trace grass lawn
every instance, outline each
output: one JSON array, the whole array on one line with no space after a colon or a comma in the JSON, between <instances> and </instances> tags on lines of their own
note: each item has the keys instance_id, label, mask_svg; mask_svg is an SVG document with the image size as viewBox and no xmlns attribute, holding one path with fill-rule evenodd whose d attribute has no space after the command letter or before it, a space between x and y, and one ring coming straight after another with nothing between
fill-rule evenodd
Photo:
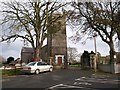
<instances>
[{"instance_id":1,"label":"grass lawn","mask_svg":"<svg viewBox=\"0 0 120 90\"><path fill-rule=\"evenodd\" d=\"M14 70L16 69L13 69L9 70L0 70L0 75L1 73L2 77L6 77L9 76L22 74L21 69L18 69Z\"/></svg>"},{"instance_id":2,"label":"grass lawn","mask_svg":"<svg viewBox=\"0 0 120 90\"><path fill-rule=\"evenodd\" d=\"M80 67L80 64L76 64L74 65L68 65L71 67Z\"/></svg>"}]
</instances>

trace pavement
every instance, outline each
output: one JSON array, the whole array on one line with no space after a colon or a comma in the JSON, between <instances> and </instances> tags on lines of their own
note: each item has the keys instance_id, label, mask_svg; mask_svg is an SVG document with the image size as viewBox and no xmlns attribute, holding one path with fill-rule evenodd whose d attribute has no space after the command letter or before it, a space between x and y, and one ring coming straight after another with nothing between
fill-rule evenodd
<instances>
[{"instance_id":1,"label":"pavement","mask_svg":"<svg viewBox=\"0 0 120 90\"><path fill-rule=\"evenodd\" d=\"M40 89L49 90L63 90L67 89L74 90L104 90L102 89L109 90L120 90L119 86L120 84L120 74L115 74L100 72L96 72L95 74L94 70L82 70L79 68L68 68L70 69L66 69L54 70L53 72L49 72L41 73L38 75L33 75L35 74L29 75L24 75L26 74L14 76L2 80L2 90L11 89L12 87L12 90L15 89L20 89L27 88L35 90L37 89L42 90Z\"/></svg>"},{"instance_id":2,"label":"pavement","mask_svg":"<svg viewBox=\"0 0 120 90\"><path fill-rule=\"evenodd\" d=\"M119 85L120 87L120 74L107 73L98 71L96 72L93 71L95 70L81 70L80 68L76 68L72 67L71 69L71 67L68 69L73 70L80 70L82 72L79 78L75 78L77 79L73 80L72 84L70 81L70 83L62 84L58 84L47 89L54 90L62 90L66 89L75 90L73 89L78 90L120 90Z\"/></svg>"}]
</instances>

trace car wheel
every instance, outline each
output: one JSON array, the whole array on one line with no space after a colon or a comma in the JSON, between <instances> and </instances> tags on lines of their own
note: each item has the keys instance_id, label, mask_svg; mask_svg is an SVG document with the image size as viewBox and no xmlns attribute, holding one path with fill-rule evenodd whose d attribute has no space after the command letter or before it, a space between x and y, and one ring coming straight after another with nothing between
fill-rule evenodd
<instances>
[{"instance_id":1,"label":"car wheel","mask_svg":"<svg viewBox=\"0 0 120 90\"><path fill-rule=\"evenodd\" d=\"M34 72L37 74L39 74L40 71L38 69Z\"/></svg>"},{"instance_id":2,"label":"car wheel","mask_svg":"<svg viewBox=\"0 0 120 90\"><path fill-rule=\"evenodd\" d=\"M53 70L52 66L49 70L51 73Z\"/></svg>"}]
</instances>

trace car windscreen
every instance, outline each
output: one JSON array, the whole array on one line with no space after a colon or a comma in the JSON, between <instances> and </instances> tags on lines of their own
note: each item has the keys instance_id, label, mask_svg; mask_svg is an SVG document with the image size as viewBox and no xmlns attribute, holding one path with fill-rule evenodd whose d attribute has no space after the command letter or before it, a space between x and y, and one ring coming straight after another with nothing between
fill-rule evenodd
<instances>
[{"instance_id":1,"label":"car windscreen","mask_svg":"<svg viewBox=\"0 0 120 90\"><path fill-rule=\"evenodd\" d=\"M27 66L34 66L36 62L30 62L32 63L27 64Z\"/></svg>"}]
</instances>

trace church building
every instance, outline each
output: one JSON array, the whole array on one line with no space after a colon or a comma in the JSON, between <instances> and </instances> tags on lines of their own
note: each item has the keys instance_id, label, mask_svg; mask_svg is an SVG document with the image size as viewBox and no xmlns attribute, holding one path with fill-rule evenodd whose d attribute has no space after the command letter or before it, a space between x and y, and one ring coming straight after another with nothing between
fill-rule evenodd
<instances>
[{"instance_id":1,"label":"church building","mask_svg":"<svg viewBox=\"0 0 120 90\"><path fill-rule=\"evenodd\" d=\"M64 16L58 13L59 14L54 14L54 17L60 17L61 15L61 18L57 18L59 19L51 25L53 25L52 28L49 28L48 31L51 30L49 31L54 31L55 29L55 33L52 33L48 35L47 39L47 43L46 45L42 47L41 54L41 59L44 61L49 62L56 65L56 64L59 65L64 64L62 65L67 64L67 43L66 28L66 16ZM31 60L33 56L34 53L33 52L32 48L24 47L23 47L21 51L21 56L22 62L26 62L24 63L30 62L27 60Z\"/></svg>"}]
</instances>

